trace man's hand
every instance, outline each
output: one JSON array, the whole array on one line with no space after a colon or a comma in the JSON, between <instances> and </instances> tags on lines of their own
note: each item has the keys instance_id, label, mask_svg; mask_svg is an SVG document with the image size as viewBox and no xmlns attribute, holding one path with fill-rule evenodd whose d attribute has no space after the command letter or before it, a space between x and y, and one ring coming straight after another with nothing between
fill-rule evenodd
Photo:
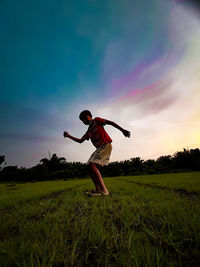
<instances>
[{"instance_id":1,"label":"man's hand","mask_svg":"<svg viewBox=\"0 0 200 267\"><path fill-rule=\"evenodd\" d=\"M68 137L70 136L68 132L64 131L63 136L65 137L63 138Z\"/></svg>"},{"instance_id":2,"label":"man's hand","mask_svg":"<svg viewBox=\"0 0 200 267\"><path fill-rule=\"evenodd\" d=\"M128 131L123 129L122 132L125 137L129 137L130 139L130 134L132 134Z\"/></svg>"},{"instance_id":3,"label":"man's hand","mask_svg":"<svg viewBox=\"0 0 200 267\"><path fill-rule=\"evenodd\" d=\"M69 134L68 132L64 131L63 135L65 139L65 137L66 137L71 139L76 142L81 143L82 143L86 140L88 140L88 137L87 139L85 134L81 139L79 138L77 138Z\"/></svg>"},{"instance_id":4,"label":"man's hand","mask_svg":"<svg viewBox=\"0 0 200 267\"><path fill-rule=\"evenodd\" d=\"M122 132L125 137L129 137L130 139L130 135L131 133L130 132L124 129L114 122L112 121L106 120L105 124L111 125L116 128L120 130Z\"/></svg>"}]
</instances>

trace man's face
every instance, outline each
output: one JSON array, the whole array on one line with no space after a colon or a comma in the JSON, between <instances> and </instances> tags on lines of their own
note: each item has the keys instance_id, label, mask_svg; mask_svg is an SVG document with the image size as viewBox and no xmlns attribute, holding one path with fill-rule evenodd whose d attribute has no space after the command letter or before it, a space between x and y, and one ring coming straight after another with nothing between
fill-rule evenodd
<instances>
[{"instance_id":1,"label":"man's face","mask_svg":"<svg viewBox=\"0 0 200 267\"><path fill-rule=\"evenodd\" d=\"M92 117L88 115L86 115L84 119L82 121L85 125L89 125L92 119Z\"/></svg>"}]
</instances>

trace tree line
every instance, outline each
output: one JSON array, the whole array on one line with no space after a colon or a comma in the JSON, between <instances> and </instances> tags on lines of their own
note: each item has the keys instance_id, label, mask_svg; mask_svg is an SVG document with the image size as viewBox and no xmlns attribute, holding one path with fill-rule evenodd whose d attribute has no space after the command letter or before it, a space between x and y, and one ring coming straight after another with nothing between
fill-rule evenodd
<instances>
[{"instance_id":1,"label":"tree line","mask_svg":"<svg viewBox=\"0 0 200 267\"><path fill-rule=\"evenodd\" d=\"M200 148L190 149L185 149L184 147L183 151L176 152L172 155L161 156L155 160L153 159L144 160L139 157L130 158L129 160L111 162L106 166L100 167L100 171L104 177L137 175L146 174L167 173L189 171L200 171ZM30 168L21 167L19 168L16 166L6 166L5 156L0 156L0 181L16 181L25 182L46 180L65 179L80 178L84 178L88 177L87 168L87 164L79 162L69 162L63 157L58 157L55 153L47 158L42 158L38 164Z\"/></svg>"}]
</instances>

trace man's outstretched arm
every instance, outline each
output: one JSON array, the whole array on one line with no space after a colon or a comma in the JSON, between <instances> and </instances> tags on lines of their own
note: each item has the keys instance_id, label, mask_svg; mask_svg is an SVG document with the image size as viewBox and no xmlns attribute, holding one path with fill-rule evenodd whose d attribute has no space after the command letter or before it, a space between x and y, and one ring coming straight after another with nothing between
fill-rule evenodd
<instances>
[{"instance_id":1,"label":"man's outstretched arm","mask_svg":"<svg viewBox=\"0 0 200 267\"><path fill-rule=\"evenodd\" d=\"M66 137L71 139L76 142L81 143L82 143L86 140L87 140L86 136L85 135L81 138L77 138L69 134L68 132L64 131L63 135L65 139L65 137Z\"/></svg>"},{"instance_id":2,"label":"man's outstretched arm","mask_svg":"<svg viewBox=\"0 0 200 267\"><path fill-rule=\"evenodd\" d=\"M123 134L125 137L129 137L130 139L130 133L131 135L130 131L128 131L124 129L114 122L112 121L106 120L105 124L107 125L111 125L116 128L120 130Z\"/></svg>"}]
</instances>

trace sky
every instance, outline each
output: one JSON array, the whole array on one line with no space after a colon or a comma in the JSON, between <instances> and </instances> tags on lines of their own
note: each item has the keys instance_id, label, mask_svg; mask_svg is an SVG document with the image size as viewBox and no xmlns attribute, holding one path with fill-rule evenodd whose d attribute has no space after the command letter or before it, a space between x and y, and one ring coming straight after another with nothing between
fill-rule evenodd
<instances>
[{"instance_id":1,"label":"sky","mask_svg":"<svg viewBox=\"0 0 200 267\"><path fill-rule=\"evenodd\" d=\"M86 162L95 148L89 141L79 144L63 137L63 131L67 131L72 135L79 138L85 134L87 127L79 119L80 112L85 109L90 110L94 117L101 117L113 121L131 132L131 138L125 138L121 132L111 126L104 127L113 140L113 149L110 161L119 161L137 157L144 159L155 159L163 155L171 155L183 149L200 147L200 48L200 10L198 1L158 0L62 0L58 1L52 0L0 0L0 155L5 155L7 164L28 167L38 164L40 159L56 153L59 157L65 157L67 161L75 161Z\"/></svg>"}]
</instances>

